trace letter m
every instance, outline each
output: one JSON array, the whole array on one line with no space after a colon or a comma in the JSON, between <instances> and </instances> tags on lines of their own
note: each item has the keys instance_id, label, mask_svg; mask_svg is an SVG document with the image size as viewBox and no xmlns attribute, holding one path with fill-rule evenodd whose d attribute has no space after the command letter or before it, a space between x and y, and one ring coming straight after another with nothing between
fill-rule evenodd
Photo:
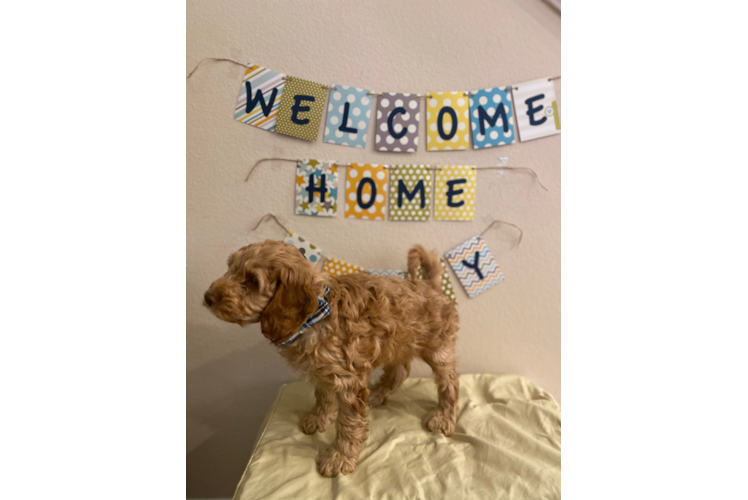
<instances>
[{"instance_id":1,"label":"letter m","mask_svg":"<svg viewBox=\"0 0 748 500\"><path fill-rule=\"evenodd\" d=\"M423 179L419 180L417 184L414 187L413 191L409 192L405 184L401 178L398 182L398 208L402 208L403 204L403 194L407 197L408 201L412 201L415 197L417 193L420 193L421 200L420 201L420 206L422 210L425 206L425 192L424 183Z\"/></svg>"}]
</instances>

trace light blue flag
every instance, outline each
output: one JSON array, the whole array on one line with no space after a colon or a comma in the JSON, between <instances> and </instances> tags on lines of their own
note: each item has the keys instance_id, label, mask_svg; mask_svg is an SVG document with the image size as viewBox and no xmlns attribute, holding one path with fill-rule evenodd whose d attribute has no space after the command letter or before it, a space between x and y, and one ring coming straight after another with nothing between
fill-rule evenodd
<instances>
[{"instance_id":1,"label":"light blue flag","mask_svg":"<svg viewBox=\"0 0 748 500\"><path fill-rule=\"evenodd\" d=\"M330 92L324 138L323 142L364 149L366 145L371 115L372 96L367 95L369 90L340 85L335 85Z\"/></svg>"}]
</instances>

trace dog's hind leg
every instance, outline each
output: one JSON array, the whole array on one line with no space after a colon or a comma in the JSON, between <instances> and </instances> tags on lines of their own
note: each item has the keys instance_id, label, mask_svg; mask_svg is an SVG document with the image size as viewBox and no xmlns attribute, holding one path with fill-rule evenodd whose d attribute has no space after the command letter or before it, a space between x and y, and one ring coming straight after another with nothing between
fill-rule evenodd
<instances>
[{"instance_id":1,"label":"dog's hind leg","mask_svg":"<svg viewBox=\"0 0 748 500\"><path fill-rule=\"evenodd\" d=\"M454 344L451 343L436 351L426 351L422 353L422 358L433 370L438 388L438 399L437 408L430 413L427 419L427 427L432 432L440 432L449 437L454 433L456 422L456 413L459 394L459 379L456 370L456 363L454 357Z\"/></svg>"},{"instance_id":2,"label":"dog's hind leg","mask_svg":"<svg viewBox=\"0 0 748 500\"><path fill-rule=\"evenodd\" d=\"M388 396L397 390L409 375L410 371L410 362L402 364L386 365L384 368L384 373L375 385L369 396L368 405L373 408L382 404Z\"/></svg>"}]
</instances>

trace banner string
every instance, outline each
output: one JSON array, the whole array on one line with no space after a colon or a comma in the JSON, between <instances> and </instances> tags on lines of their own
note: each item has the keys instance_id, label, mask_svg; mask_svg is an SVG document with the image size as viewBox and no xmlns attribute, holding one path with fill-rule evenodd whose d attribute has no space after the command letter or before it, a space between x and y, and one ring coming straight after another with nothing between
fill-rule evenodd
<instances>
[{"instance_id":1,"label":"banner string","mask_svg":"<svg viewBox=\"0 0 748 500\"><path fill-rule=\"evenodd\" d=\"M246 69L247 65L231 59L223 58L219 58L207 57L209 58L204 58L200 60L193 70L191 71L187 77L188 80L194 73L202 63L202 62L207 60L211 60L219 62L223 61L227 62L231 62L237 65L241 66Z\"/></svg>"},{"instance_id":2,"label":"banner string","mask_svg":"<svg viewBox=\"0 0 748 500\"><path fill-rule=\"evenodd\" d=\"M516 244L517 248L520 244L523 236L523 232L521 228L514 224L500 220L494 220L490 225L479 234L480 237L489 230L496 224L502 224L511 226L515 228L519 231L519 237Z\"/></svg>"},{"instance_id":3,"label":"banner string","mask_svg":"<svg viewBox=\"0 0 748 500\"><path fill-rule=\"evenodd\" d=\"M493 220L478 236L482 236L497 224L504 224L513 227L519 231L519 235L515 247L518 247L521 243L523 236L523 230L518 226L512 223L500 220ZM264 221L273 219L278 226L285 230L287 234L291 235L292 233L288 228L279 221L275 214L271 213L267 213L261 218L252 230L252 232L256 231ZM329 258L323 255L321 263L324 262Z\"/></svg>"},{"instance_id":4,"label":"banner string","mask_svg":"<svg viewBox=\"0 0 748 500\"><path fill-rule=\"evenodd\" d=\"M210 57L201 59L187 77L188 80L205 60L211 60L219 62L225 61L226 62L230 62L243 67L246 69L249 65L227 58L217 58ZM336 86L320 84L320 86L330 91L334 90L338 90ZM431 98L431 94L422 94L416 93L415 95L421 98ZM384 93L378 92L367 92L367 95L372 96L380 96ZM507 91L511 89L517 90L519 87L507 86L503 90ZM561 78L560 74L559 76L549 77L548 81L556 80ZM289 76L284 76L282 80L293 79L298 79L297 77ZM467 92L463 92L464 95L469 96L473 96L474 94Z\"/></svg>"},{"instance_id":5,"label":"banner string","mask_svg":"<svg viewBox=\"0 0 748 500\"><path fill-rule=\"evenodd\" d=\"M265 158L257 161L253 167L250 170L244 182L248 182L249 179L256 167L263 162L268 161L274 161L274 160L294 162L298 162L300 160L295 159L285 158Z\"/></svg>"},{"instance_id":6,"label":"banner string","mask_svg":"<svg viewBox=\"0 0 748 500\"><path fill-rule=\"evenodd\" d=\"M271 213L266 213L260 220L252 230L252 232L256 231L263 222L272 218L275 222L289 234L292 232L288 230L278 219L275 215Z\"/></svg>"},{"instance_id":7,"label":"banner string","mask_svg":"<svg viewBox=\"0 0 748 500\"><path fill-rule=\"evenodd\" d=\"M526 167L513 167L485 166L483 167L473 166L472 170L489 170L524 171L530 173L544 191L549 191L541 182L538 175L533 169ZM302 160L286 158L265 158L259 160L251 167L245 180L247 182L254 171L259 164L266 161L273 161L275 160L293 162L297 163ZM440 171L442 166L426 164L427 165L423 165L427 170L436 171ZM335 162L331 162L335 166L343 168L351 167L351 164L339 164ZM387 170L399 168L397 165L383 165L383 168ZM411 164L420 166L422 164Z\"/></svg>"}]
</instances>

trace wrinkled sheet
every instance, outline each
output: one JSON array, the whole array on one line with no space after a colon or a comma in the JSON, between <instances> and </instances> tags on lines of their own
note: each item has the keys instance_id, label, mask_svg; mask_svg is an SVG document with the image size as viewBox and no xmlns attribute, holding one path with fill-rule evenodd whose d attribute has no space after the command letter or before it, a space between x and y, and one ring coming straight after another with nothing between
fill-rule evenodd
<instances>
[{"instance_id":1,"label":"wrinkled sheet","mask_svg":"<svg viewBox=\"0 0 748 500\"><path fill-rule=\"evenodd\" d=\"M379 407L369 410L369 437L361 452L357 468L352 474L326 478L318 475L315 459L318 453L329 445L335 437L334 420L324 434L304 435L299 427L301 418L314 405L314 389L309 383L295 382L283 386L260 432L259 440L235 494L235 500L294 499L526 499L560 499L561 445L560 408L550 395L522 377L487 375L460 375L460 393L456 431L450 438L429 433L425 426L426 415L437 403L437 387L431 378L409 379Z\"/></svg>"}]
</instances>

